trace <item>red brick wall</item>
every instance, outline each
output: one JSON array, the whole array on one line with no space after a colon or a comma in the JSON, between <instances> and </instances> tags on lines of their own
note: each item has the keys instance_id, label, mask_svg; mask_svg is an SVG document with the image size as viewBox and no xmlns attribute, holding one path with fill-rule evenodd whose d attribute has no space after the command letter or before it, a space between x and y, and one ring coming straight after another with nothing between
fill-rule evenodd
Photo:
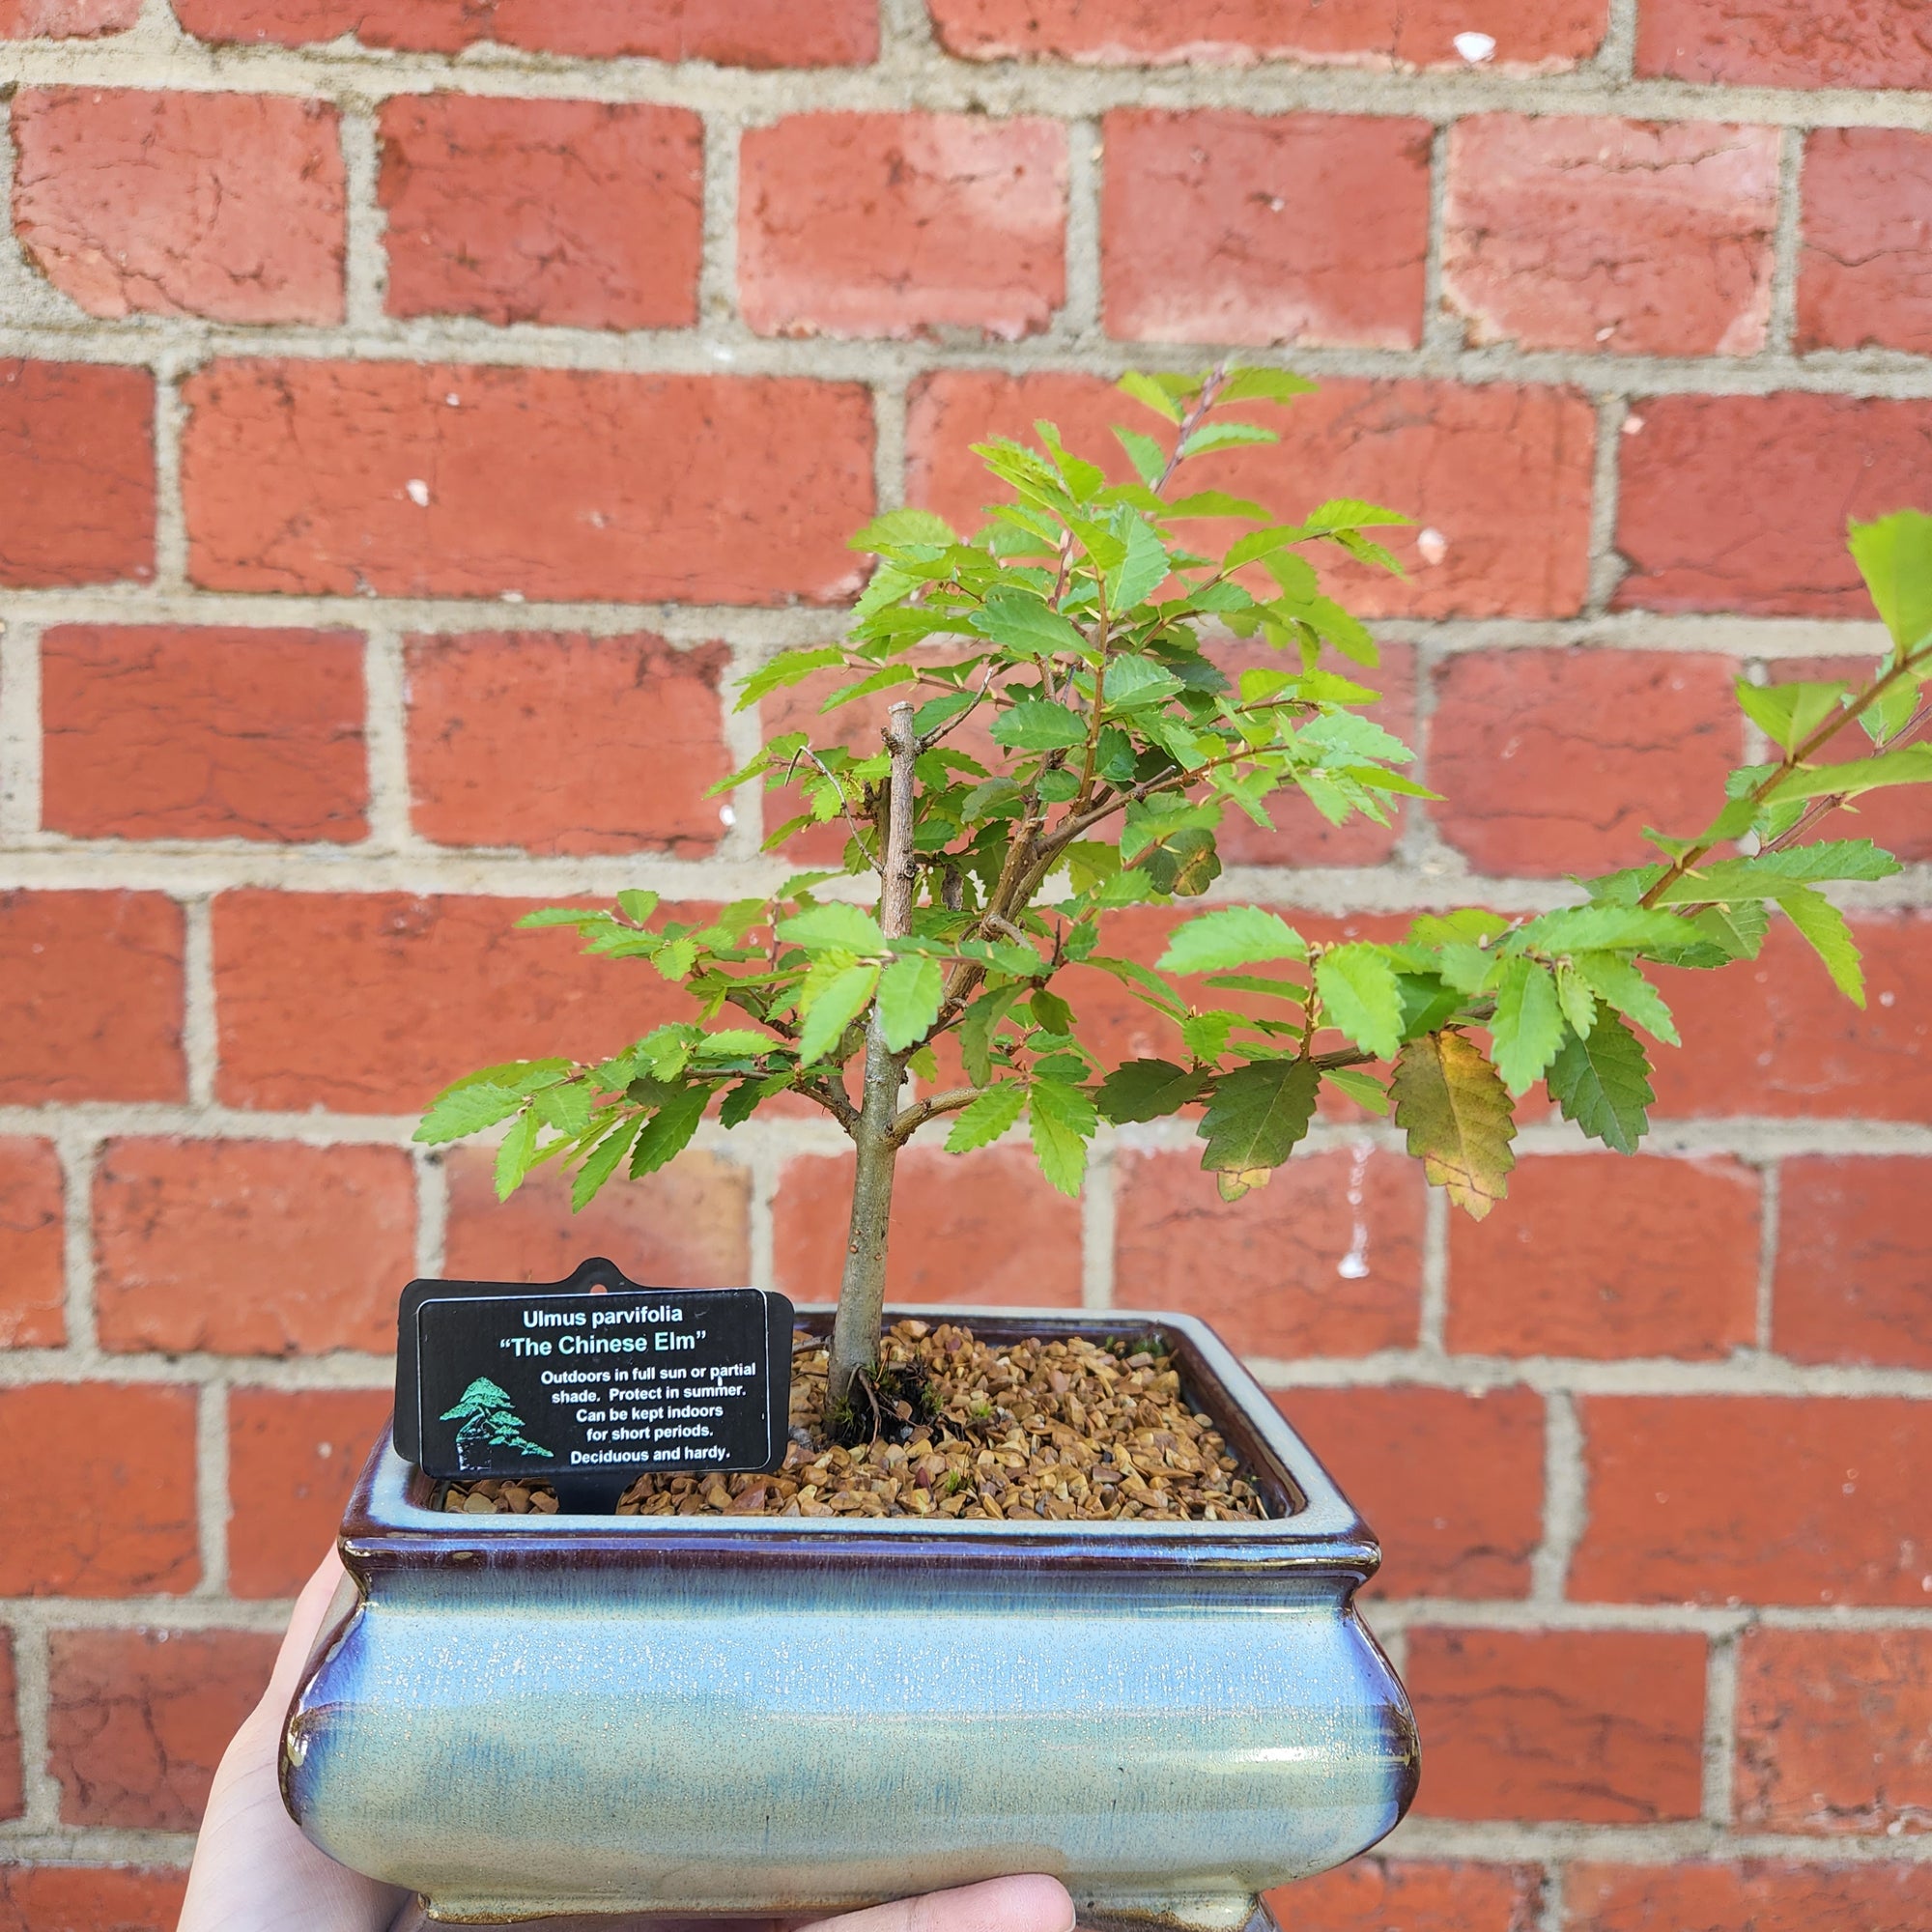
<instances>
[{"instance_id":1,"label":"red brick wall","mask_svg":"<svg viewBox=\"0 0 1932 1932\"><path fill-rule=\"evenodd\" d=\"M830 1286L843 1164L815 1121L763 1120L569 1224L553 1190L492 1206L485 1155L412 1151L412 1112L449 1075L533 1047L593 1051L669 1008L652 978L506 928L528 902L636 884L704 902L757 887L760 800L699 797L753 740L728 687L770 650L827 638L859 579L843 534L877 502L978 503L965 443L1040 413L1103 431L1122 366L1281 353L1324 382L1254 478L1278 495L1364 494L1415 511L1406 585L1357 584L1386 641L1390 714L1452 801L1376 829L1240 834L1222 891L1368 927L1451 897L1552 904L1567 870L1632 860L1643 823L1688 826L1748 741L1726 687L1857 662L1876 641L1840 544L1844 516L1932 502L1932 13L1909 0L0 0L0 1435L13 1444L0 1567L0 1932L166 1924L212 1763L382 1416L393 1294L412 1270L552 1274L599 1250L649 1280ZM1193 1307L1248 1352L1387 1540L1372 1617L1410 1677L1429 1750L1420 1806L1387 1855L1298 1891L1295 1924L1388 1932L1901 1932L1932 1923L1932 814L1920 801L1867 814L1919 867L1856 900L1874 993L1861 1015L1801 956L1674 992L1692 1047L1665 1058L1651 1151L1623 1162L1532 1118L1511 1204L1482 1227L1451 1222L1381 1126L1333 1119L1273 1187L1230 1209L1204 1185L1183 1127L1116 1136L1079 1208L1053 1197L1013 1154L915 1155L894 1275L907 1294ZM1129 1051L1141 1017L1109 1009L1107 1037Z\"/></svg>"}]
</instances>

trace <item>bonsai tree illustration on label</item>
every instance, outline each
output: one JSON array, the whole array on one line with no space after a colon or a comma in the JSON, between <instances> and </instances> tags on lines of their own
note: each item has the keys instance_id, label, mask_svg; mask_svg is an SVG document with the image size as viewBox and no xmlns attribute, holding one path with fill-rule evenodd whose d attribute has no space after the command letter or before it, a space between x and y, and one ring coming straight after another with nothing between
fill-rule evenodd
<instances>
[{"instance_id":1,"label":"bonsai tree illustration on label","mask_svg":"<svg viewBox=\"0 0 1932 1932\"><path fill-rule=\"evenodd\" d=\"M477 1378L469 1383L456 1405L440 1416L443 1421L461 1421L456 1439L459 1468L490 1467L491 1449L551 1459L554 1453L530 1440L507 1392L488 1378Z\"/></svg>"},{"instance_id":2,"label":"bonsai tree illustration on label","mask_svg":"<svg viewBox=\"0 0 1932 1932\"><path fill-rule=\"evenodd\" d=\"M1774 916L1790 921L1847 997L1863 1004L1860 953L1824 883L1883 880L1900 866L1865 838L1815 838L1828 816L1879 787L1932 780L1920 689L1932 668L1932 517L1907 510L1851 529L1851 548L1892 642L1868 679L1738 686L1766 755L1731 776L1721 809L1691 838L1648 831L1654 863L1576 882L1577 904L1517 918L1480 907L1425 912L1396 940L1322 939L1260 904L1222 903L1170 927L1151 958L1105 940L1120 912L1202 897L1221 874L1216 832L1231 813L1268 827L1276 794L1304 796L1329 821L1387 820L1394 800L1436 796L1406 772L1412 753L1371 717L1376 640L1321 584L1324 557L1401 572L1374 532L1408 519L1369 502L1340 497L1288 514L1188 480L1211 453L1278 440L1250 416L1314 386L1282 370L1220 368L1204 377L1130 375L1119 386L1165 430L1119 428L1112 472L1040 421L1036 447L998 440L975 447L1002 499L969 537L927 509L890 509L853 539L878 561L841 643L780 653L745 683L740 708L813 678L839 678L821 714L886 694L882 743L853 751L805 728L776 734L720 791L757 780L805 806L764 841L773 852L810 826L843 826L844 861L693 919L662 918L656 894L629 890L610 908L554 907L521 923L576 928L592 955L628 959L690 994L693 1012L587 1064L553 1057L484 1068L444 1091L417 1133L438 1143L507 1124L496 1164L501 1195L547 1160L571 1166L580 1208L617 1172L652 1173L688 1145L709 1108L728 1129L784 1093L825 1108L855 1142L857 1168L830 1360L835 1428L877 1357L895 1158L920 1128L952 1116L946 1146L964 1152L1024 1126L1048 1181L1076 1193L1097 1127L1195 1111L1205 1166L1231 1202L1266 1180L1306 1134L1324 1088L1394 1117L1430 1179L1477 1218L1506 1195L1517 1100L1540 1082L1565 1118L1611 1149L1630 1153L1647 1129L1652 1042L1676 1047L1679 1031L1648 967L1714 969L1760 956ZM1167 1051L1107 1065L1082 1009L1106 978L1165 1022ZM1857 728L1865 754L1826 763L1826 749Z\"/></svg>"}]
</instances>

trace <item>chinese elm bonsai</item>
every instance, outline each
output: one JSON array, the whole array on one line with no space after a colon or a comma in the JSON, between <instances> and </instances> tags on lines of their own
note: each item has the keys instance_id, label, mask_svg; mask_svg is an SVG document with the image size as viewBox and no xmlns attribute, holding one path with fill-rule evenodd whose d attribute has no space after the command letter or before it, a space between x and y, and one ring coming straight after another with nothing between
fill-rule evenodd
<instances>
[{"instance_id":1,"label":"chinese elm bonsai","mask_svg":"<svg viewBox=\"0 0 1932 1932\"><path fill-rule=\"evenodd\" d=\"M1676 1046L1679 1034L1645 967L1715 968L1759 955L1773 913L1791 921L1847 997L1863 1004L1859 949L1821 883L1886 878L1899 864L1866 838L1813 838L1827 815L1876 787L1932 780L1920 687L1932 670L1932 517L1907 510L1851 529L1851 546L1892 643L1868 680L1737 687L1769 753L1730 777L1724 806L1695 838L1648 833L1657 862L1578 882L1580 904L1514 920L1481 908L1424 914L1396 943L1307 940L1270 909L1228 903L1179 923L1151 966L1107 950L1102 936L1115 909L1201 897L1220 873L1215 831L1230 810L1266 827L1271 797L1298 793L1335 823L1434 794L1404 773L1412 753L1371 718L1372 635L1321 588L1317 563L1337 554L1401 573L1373 531L1407 519L1363 500L1329 500L1292 517L1186 480L1194 458L1276 436L1228 411L1290 404L1311 384L1278 369L1222 369L1203 377L1130 375L1120 386L1167 429L1115 429L1136 479L1119 484L1041 421L1037 448L996 440L976 450L1006 497L969 538L926 509L889 510L853 540L879 560L840 644L782 652L746 682L741 706L822 673L846 673L821 711L888 695L883 742L867 755L787 730L720 786L798 787L806 810L765 839L774 852L806 827L838 821L850 832L840 868L800 873L700 923L658 922L656 894L622 892L614 909L549 908L522 923L577 927L592 954L636 959L690 993L695 1010L590 1065L557 1058L491 1066L454 1084L429 1109L416 1138L436 1144L509 1123L496 1162L500 1195L551 1159L571 1167L580 1208L620 1169L642 1176L673 1159L713 1104L728 1128L783 1092L832 1113L857 1148L849 1236L830 1352L833 1413L877 1358L896 1155L926 1122L953 1116L947 1148L963 1152L1025 1122L1046 1179L1077 1193L1095 1128L1198 1109L1204 1162L1231 1202L1264 1180L1306 1134L1323 1083L1396 1120L1432 1182L1479 1218L1507 1191L1515 1100L1540 1080L1565 1117L1616 1151L1632 1152L1647 1128L1649 1039ZM1103 1066L1082 1035L1075 972L1109 974L1172 1025L1172 1055ZM1217 632L1266 643L1279 661L1227 674L1205 643ZM1826 746L1854 724L1871 740L1864 756L1823 764ZM964 1078L941 1075L943 1047Z\"/></svg>"}]
</instances>

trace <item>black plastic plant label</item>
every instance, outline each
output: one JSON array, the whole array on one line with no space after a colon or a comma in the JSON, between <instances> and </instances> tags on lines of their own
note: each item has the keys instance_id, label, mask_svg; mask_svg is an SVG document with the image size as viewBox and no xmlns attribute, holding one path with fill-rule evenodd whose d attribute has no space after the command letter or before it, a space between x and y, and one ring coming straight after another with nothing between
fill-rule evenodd
<instances>
[{"instance_id":1,"label":"black plastic plant label","mask_svg":"<svg viewBox=\"0 0 1932 1932\"><path fill-rule=\"evenodd\" d=\"M783 1459L788 1415L792 1308L784 1296L754 1289L663 1290L634 1284L610 1262L595 1259L561 1283L531 1285L417 1280L405 1291L400 1310L395 1440L398 1453L435 1477L624 1475L768 1469Z\"/></svg>"}]
</instances>

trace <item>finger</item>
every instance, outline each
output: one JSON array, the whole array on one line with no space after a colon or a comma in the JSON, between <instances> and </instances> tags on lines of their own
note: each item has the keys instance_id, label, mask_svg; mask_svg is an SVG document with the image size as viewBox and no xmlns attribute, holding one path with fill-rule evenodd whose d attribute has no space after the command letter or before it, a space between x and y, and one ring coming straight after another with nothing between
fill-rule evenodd
<instances>
[{"instance_id":1,"label":"finger","mask_svg":"<svg viewBox=\"0 0 1932 1932\"><path fill-rule=\"evenodd\" d=\"M279 1649L263 1702L285 1709L294 1692L296 1681L306 1664L336 1592L347 1577L335 1548L332 1545L299 1594Z\"/></svg>"},{"instance_id":2,"label":"finger","mask_svg":"<svg viewBox=\"0 0 1932 1932\"><path fill-rule=\"evenodd\" d=\"M1039 1874L996 1879L861 1910L800 1928L800 1932L1073 1932L1075 1914L1070 1896L1060 1881Z\"/></svg>"}]
</instances>

